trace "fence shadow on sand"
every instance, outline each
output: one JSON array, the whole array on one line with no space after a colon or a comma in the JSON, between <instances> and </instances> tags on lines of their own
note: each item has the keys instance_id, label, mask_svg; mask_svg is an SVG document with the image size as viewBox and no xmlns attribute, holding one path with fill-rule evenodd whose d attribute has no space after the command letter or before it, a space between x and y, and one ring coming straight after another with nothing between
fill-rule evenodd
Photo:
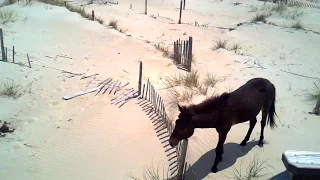
<instances>
[{"instance_id":1,"label":"fence shadow on sand","mask_svg":"<svg viewBox=\"0 0 320 180\"><path fill-rule=\"evenodd\" d=\"M252 148L256 146L259 142L255 140L248 142L246 146L244 147L241 146L237 143L228 143L224 144L224 153L222 162L219 164L218 168L219 172L220 172L234 165L238 158L243 156L245 155L252 150ZM211 173L211 168L213 165L215 157L215 148L211 150L202 155L188 170L187 173L192 173L196 180L204 179L207 175Z\"/></svg>"}]
</instances>

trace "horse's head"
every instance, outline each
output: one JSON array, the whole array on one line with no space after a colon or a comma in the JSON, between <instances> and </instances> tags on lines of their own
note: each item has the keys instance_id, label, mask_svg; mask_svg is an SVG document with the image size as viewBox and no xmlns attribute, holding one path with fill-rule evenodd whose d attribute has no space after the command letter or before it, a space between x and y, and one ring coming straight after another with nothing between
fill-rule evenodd
<instances>
[{"instance_id":1,"label":"horse's head","mask_svg":"<svg viewBox=\"0 0 320 180\"><path fill-rule=\"evenodd\" d=\"M192 136L194 132L194 128L192 124L192 119L193 115L194 115L192 111L190 110L185 106L180 106L178 105L180 112L178 118L175 123L175 127L169 139L169 143L171 147L175 147L181 140L186 139L187 139Z\"/></svg>"}]
</instances>

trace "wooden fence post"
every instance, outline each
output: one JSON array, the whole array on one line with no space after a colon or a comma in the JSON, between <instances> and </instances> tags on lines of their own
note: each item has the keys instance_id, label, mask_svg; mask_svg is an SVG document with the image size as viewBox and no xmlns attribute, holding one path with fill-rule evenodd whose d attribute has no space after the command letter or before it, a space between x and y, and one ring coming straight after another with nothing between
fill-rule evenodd
<instances>
[{"instance_id":1,"label":"wooden fence post","mask_svg":"<svg viewBox=\"0 0 320 180\"><path fill-rule=\"evenodd\" d=\"M92 9L92 21L96 20L95 19L94 9L93 11Z\"/></svg>"},{"instance_id":2,"label":"wooden fence post","mask_svg":"<svg viewBox=\"0 0 320 180\"><path fill-rule=\"evenodd\" d=\"M181 23L182 9L182 6L183 0L181 0L180 3L180 11L178 24L182 24Z\"/></svg>"},{"instance_id":3,"label":"wooden fence post","mask_svg":"<svg viewBox=\"0 0 320 180\"><path fill-rule=\"evenodd\" d=\"M2 57L2 61L6 62L5 61L5 51L4 47L3 34L2 28L0 28L0 32L1 46Z\"/></svg>"},{"instance_id":4,"label":"wooden fence post","mask_svg":"<svg viewBox=\"0 0 320 180\"><path fill-rule=\"evenodd\" d=\"M15 63L15 50L13 45L13 51L12 49L13 57L13 63Z\"/></svg>"},{"instance_id":5,"label":"wooden fence post","mask_svg":"<svg viewBox=\"0 0 320 180\"><path fill-rule=\"evenodd\" d=\"M138 89L138 96L141 95L142 80L142 67L143 65L141 60L140 62L139 70L139 74Z\"/></svg>"},{"instance_id":6,"label":"wooden fence post","mask_svg":"<svg viewBox=\"0 0 320 180\"><path fill-rule=\"evenodd\" d=\"M145 14L147 14L147 0L145 0Z\"/></svg>"},{"instance_id":7,"label":"wooden fence post","mask_svg":"<svg viewBox=\"0 0 320 180\"><path fill-rule=\"evenodd\" d=\"M5 57L7 63L8 61L8 54L7 47L5 48L6 52Z\"/></svg>"},{"instance_id":8,"label":"wooden fence post","mask_svg":"<svg viewBox=\"0 0 320 180\"><path fill-rule=\"evenodd\" d=\"M181 149L180 149L181 151L180 156L178 160L178 179L182 179L183 174L184 170L185 160L187 151L188 141L189 140L182 140Z\"/></svg>"},{"instance_id":9,"label":"wooden fence post","mask_svg":"<svg viewBox=\"0 0 320 180\"><path fill-rule=\"evenodd\" d=\"M29 55L27 53L28 65L29 63L29 68L31 68L31 63L30 62Z\"/></svg>"},{"instance_id":10,"label":"wooden fence post","mask_svg":"<svg viewBox=\"0 0 320 180\"><path fill-rule=\"evenodd\" d=\"M192 54L193 56L192 49L193 39L190 35L189 40L189 45L188 49L189 47L188 52L188 69L189 73L191 71L191 67L192 61L191 63L192 59Z\"/></svg>"}]
</instances>

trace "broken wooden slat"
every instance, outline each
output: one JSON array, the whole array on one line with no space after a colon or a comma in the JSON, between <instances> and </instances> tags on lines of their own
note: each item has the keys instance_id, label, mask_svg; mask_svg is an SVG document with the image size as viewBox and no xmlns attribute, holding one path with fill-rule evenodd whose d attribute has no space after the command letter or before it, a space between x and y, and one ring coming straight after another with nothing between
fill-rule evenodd
<instances>
[{"instance_id":1,"label":"broken wooden slat","mask_svg":"<svg viewBox=\"0 0 320 180\"><path fill-rule=\"evenodd\" d=\"M102 86L96 94L95 97L98 93L102 92L101 91L107 84L111 82L113 78L108 78L108 79L104 81L99 85L103 85Z\"/></svg>"},{"instance_id":2,"label":"broken wooden slat","mask_svg":"<svg viewBox=\"0 0 320 180\"><path fill-rule=\"evenodd\" d=\"M85 76L85 73L80 79L90 78L89 77L100 75L97 73L87 76Z\"/></svg>"},{"instance_id":3,"label":"broken wooden slat","mask_svg":"<svg viewBox=\"0 0 320 180\"><path fill-rule=\"evenodd\" d=\"M64 100L68 100L78 96L84 95L90 93L91 93L100 89L101 87L102 89L102 85L98 86L100 87L93 88L88 90L82 91L79 92L71 95L65 96L63 98Z\"/></svg>"},{"instance_id":4,"label":"broken wooden slat","mask_svg":"<svg viewBox=\"0 0 320 180\"><path fill-rule=\"evenodd\" d=\"M96 75L94 75L87 84L86 86L87 88L96 77Z\"/></svg>"},{"instance_id":5,"label":"broken wooden slat","mask_svg":"<svg viewBox=\"0 0 320 180\"><path fill-rule=\"evenodd\" d=\"M113 86L110 91L109 94L111 94L111 93L117 84L119 80L117 79L115 83L114 82Z\"/></svg>"},{"instance_id":6,"label":"broken wooden slat","mask_svg":"<svg viewBox=\"0 0 320 180\"><path fill-rule=\"evenodd\" d=\"M108 89L109 89L110 85L112 85L112 81L109 85L108 83L108 86L107 86L102 94L105 94Z\"/></svg>"}]
</instances>

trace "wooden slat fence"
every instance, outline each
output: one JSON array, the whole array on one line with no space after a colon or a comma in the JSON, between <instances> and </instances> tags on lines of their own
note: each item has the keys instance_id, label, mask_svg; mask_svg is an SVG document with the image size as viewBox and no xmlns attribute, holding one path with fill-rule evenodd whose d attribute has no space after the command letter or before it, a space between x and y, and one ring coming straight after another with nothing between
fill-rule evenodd
<instances>
[{"instance_id":1,"label":"wooden slat fence","mask_svg":"<svg viewBox=\"0 0 320 180\"><path fill-rule=\"evenodd\" d=\"M155 128L156 133L164 148L168 158L170 175L172 176L181 177L177 179L187 179L187 172L190 166L185 160L186 155L187 151L188 141L184 140L179 143L175 148L170 147L168 142L169 138L173 131L174 127L170 121L167 115L165 110L165 106L161 97L156 91L154 87L148 78L147 82L142 85L142 90L140 95L138 98L138 103L150 118Z\"/></svg>"},{"instance_id":2,"label":"wooden slat fence","mask_svg":"<svg viewBox=\"0 0 320 180\"><path fill-rule=\"evenodd\" d=\"M304 2L297 0L282 0L276 1L278 0L273 0L273 4L274 3L280 2L285 4L289 6L298 6L311 8L320 9L320 5L316 3L312 2Z\"/></svg>"},{"instance_id":3,"label":"wooden slat fence","mask_svg":"<svg viewBox=\"0 0 320 180\"><path fill-rule=\"evenodd\" d=\"M179 69L179 64L181 66L180 68L185 70L189 72L191 71L192 58L193 58L192 54L192 50L193 38L191 37L188 38L190 39L184 41L180 40L180 39L174 42L174 51L173 57L175 62L178 66Z\"/></svg>"}]
</instances>

